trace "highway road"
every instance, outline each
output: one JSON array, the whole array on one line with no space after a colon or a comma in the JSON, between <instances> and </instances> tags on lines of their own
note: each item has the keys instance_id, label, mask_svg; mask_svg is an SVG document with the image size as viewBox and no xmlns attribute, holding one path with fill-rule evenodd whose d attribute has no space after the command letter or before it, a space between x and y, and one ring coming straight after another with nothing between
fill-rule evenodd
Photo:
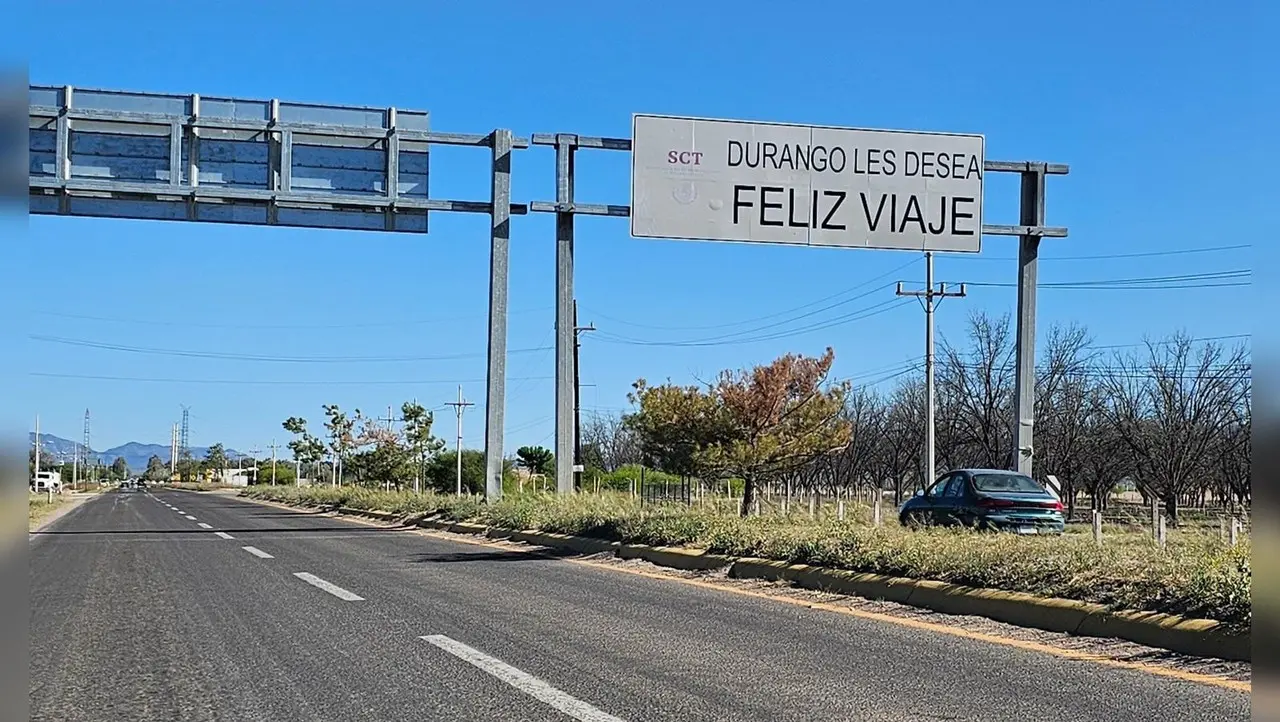
<instances>
[{"instance_id":1,"label":"highway road","mask_svg":"<svg viewBox=\"0 0 1280 722\"><path fill-rule=\"evenodd\" d=\"M111 492L88 501L31 538L30 719L51 721L460 720L628 720L885 720L1154 720L1248 720L1248 693L878 621L398 530L265 506L223 495L157 490Z\"/></svg>"}]
</instances>

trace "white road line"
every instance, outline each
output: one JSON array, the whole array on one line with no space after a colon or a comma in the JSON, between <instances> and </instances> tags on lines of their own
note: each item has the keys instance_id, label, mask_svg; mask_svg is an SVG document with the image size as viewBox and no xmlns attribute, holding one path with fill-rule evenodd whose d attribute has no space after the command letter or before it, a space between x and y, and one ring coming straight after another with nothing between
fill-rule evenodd
<instances>
[{"instance_id":1,"label":"white road line","mask_svg":"<svg viewBox=\"0 0 1280 722\"><path fill-rule=\"evenodd\" d=\"M219 531L213 533L217 536L223 539L228 540L234 539L234 537L226 532Z\"/></svg>"},{"instance_id":2,"label":"white road line","mask_svg":"<svg viewBox=\"0 0 1280 722\"><path fill-rule=\"evenodd\" d=\"M444 635L428 635L420 638L461 659L574 719L584 722L620 722L624 721L553 687L546 682Z\"/></svg>"},{"instance_id":3,"label":"white road line","mask_svg":"<svg viewBox=\"0 0 1280 722\"><path fill-rule=\"evenodd\" d=\"M189 520L195 521L196 520L194 516L190 515L185 515L185 518Z\"/></svg>"},{"instance_id":4,"label":"white road line","mask_svg":"<svg viewBox=\"0 0 1280 722\"><path fill-rule=\"evenodd\" d=\"M259 558L266 559L270 559L275 558L270 554L265 552L253 546L243 546L242 549Z\"/></svg>"},{"instance_id":5,"label":"white road line","mask_svg":"<svg viewBox=\"0 0 1280 722\"><path fill-rule=\"evenodd\" d=\"M198 522L198 526L205 529L209 529L213 528L209 524L202 522Z\"/></svg>"},{"instance_id":6,"label":"white road line","mask_svg":"<svg viewBox=\"0 0 1280 722\"><path fill-rule=\"evenodd\" d=\"M305 572L296 572L294 576L345 601L365 601L362 597L313 575Z\"/></svg>"},{"instance_id":7,"label":"white road line","mask_svg":"<svg viewBox=\"0 0 1280 722\"><path fill-rule=\"evenodd\" d=\"M185 513L175 507L171 507L175 512L179 514L182 514Z\"/></svg>"}]
</instances>

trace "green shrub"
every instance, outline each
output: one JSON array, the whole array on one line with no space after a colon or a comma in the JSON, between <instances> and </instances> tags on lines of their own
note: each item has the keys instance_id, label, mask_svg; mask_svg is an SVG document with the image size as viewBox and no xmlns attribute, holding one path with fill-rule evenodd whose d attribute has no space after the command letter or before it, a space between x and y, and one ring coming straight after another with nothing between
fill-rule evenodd
<instances>
[{"instance_id":1,"label":"green shrub","mask_svg":"<svg viewBox=\"0 0 1280 722\"><path fill-rule=\"evenodd\" d=\"M769 516L743 518L705 513L694 508L643 506L627 493L568 496L549 494L512 495L490 506L477 497L389 492L352 487L253 487L242 492L248 496L298 505L331 505L388 511L407 516L431 516L516 529L531 529L652 545L685 545L731 556L747 556L1096 602L1119 608L1164 612L1222 620L1238 630L1251 627L1251 545L1247 539L1233 549L1211 535L1172 534L1166 549L1158 549L1147 534L1110 534L1100 549L1087 534L1040 537L980 533L962 529L907 530L892 523L877 528L868 524L869 515L850 509L851 521L811 521L806 518Z\"/></svg>"}]
</instances>

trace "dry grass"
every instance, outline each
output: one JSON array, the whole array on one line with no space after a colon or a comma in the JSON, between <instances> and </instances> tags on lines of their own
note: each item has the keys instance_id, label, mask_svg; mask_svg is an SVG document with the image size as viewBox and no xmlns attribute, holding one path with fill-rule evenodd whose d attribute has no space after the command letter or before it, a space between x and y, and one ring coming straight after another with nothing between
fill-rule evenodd
<instances>
[{"instance_id":1,"label":"dry grass","mask_svg":"<svg viewBox=\"0 0 1280 722\"><path fill-rule=\"evenodd\" d=\"M59 494L54 494L51 502L45 493L28 493L28 516L29 524L28 529L34 529L43 519L54 511L67 500Z\"/></svg>"},{"instance_id":2,"label":"dry grass","mask_svg":"<svg viewBox=\"0 0 1280 722\"><path fill-rule=\"evenodd\" d=\"M243 488L241 487L220 483L200 482L171 482L165 486L172 488L193 491L211 491L224 489Z\"/></svg>"},{"instance_id":3,"label":"dry grass","mask_svg":"<svg viewBox=\"0 0 1280 722\"><path fill-rule=\"evenodd\" d=\"M1056 537L1027 537L952 529L907 530L897 525L892 509L886 509L883 527L869 525L870 511L851 507L846 521L810 520L804 515L740 518L689 507L644 507L624 493L570 497L531 493L489 505L476 498L430 494L390 493L351 487L332 488L254 487L243 492L248 496L299 505L332 505L389 511L407 516L437 515L451 519L519 529L533 529L638 543L697 547L732 556L748 556L1097 602L1114 607L1174 613L1221 620L1240 630L1251 626L1251 544L1247 538L1232 548L1213 534L1172 531L1165 549L1158 548L1147 534L1111 530L1100 549L1089 534L1071 533Z\"/></svg>"}]
</instances>

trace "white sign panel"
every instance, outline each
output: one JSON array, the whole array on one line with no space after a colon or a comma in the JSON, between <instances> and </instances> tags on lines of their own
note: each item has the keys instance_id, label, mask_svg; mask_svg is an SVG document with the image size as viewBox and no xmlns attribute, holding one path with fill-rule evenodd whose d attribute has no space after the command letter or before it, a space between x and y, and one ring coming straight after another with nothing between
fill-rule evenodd
<instances>
[{"instance_id":1,"label":"white sign panel","mask_svg":"<svg viewBox=\"0 0 1280 722\"><path fill-rule=\"evenodd\" d=\"M956 252L980 252L984 167L984 137L972 135L839 128L687 118L636 114L633 119L631 230L633 237L774 243L837 247Z\"/></svg>"}]
</instances>

